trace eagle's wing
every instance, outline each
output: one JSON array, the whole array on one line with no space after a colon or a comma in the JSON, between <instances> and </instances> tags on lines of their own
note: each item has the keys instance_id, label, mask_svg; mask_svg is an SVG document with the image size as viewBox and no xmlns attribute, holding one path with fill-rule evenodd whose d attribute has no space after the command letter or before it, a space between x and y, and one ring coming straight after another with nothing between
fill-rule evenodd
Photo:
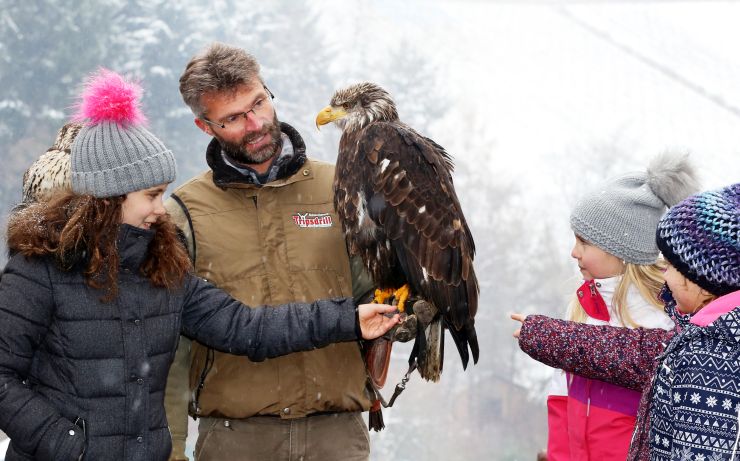
<instances>
[{"instance_id":1,"label":"eagle's wing","mask_svg":"<svg viewBox=\"0 0 740 461\"><path fill-rule=\"evenodd\" d=\"M473 319L476 313L479 289L473 266L475 247L452 182L452 164L448 155L442 147L400 123L376 122L371 124L358 137L356 161L369 163L370 168L360 168L369 171L373 197L368 199L369 213L391 241L397 258L409 282L424 298L433 302L444 315L463 359L466 363L468 341L477 362L478 348Z\"/></svg>"}]
</instances>

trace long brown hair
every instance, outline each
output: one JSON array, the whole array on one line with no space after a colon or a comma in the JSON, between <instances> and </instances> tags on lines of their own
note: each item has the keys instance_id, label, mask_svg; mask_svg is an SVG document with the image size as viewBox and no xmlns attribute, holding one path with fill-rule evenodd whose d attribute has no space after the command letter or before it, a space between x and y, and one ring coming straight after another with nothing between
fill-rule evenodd
<instances>
[{"instance_id":1,"label":"long brown hair","mask_svg":"<svg viewBox=\"0 0 740 461\"><path fill-rule=\"evenodd\" d=\"M7 246L11 253L19 253L26 256L50 256L55 259L59 268L66 271L81 270L89 286L107 291L103 301L111 301L118 293L118 276L119 256L117 248L118 229L122 220L122 206L125 196L101 199L88 195L65 193L49 201L35 203L13 214L9 219L7 237ZM171 289L177 286L192 268L190 260L184 247L178 239L176 227L165 214L152 227L155 233L140 271L155 286Z\"/></svg>"}]
</instances>

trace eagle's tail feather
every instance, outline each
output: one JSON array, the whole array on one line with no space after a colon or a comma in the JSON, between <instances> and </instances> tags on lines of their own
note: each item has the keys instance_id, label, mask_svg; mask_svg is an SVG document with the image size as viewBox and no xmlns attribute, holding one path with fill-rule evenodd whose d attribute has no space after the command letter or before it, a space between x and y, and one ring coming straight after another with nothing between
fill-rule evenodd
<instances>
[{"instance_id":1,"label":"eagle's tail feather","mask_svg":"<svg viewBox=\"0 0 740 461\"><path fill-rule=\"evenodd\" d=\"M442 372L444 353L444 331L442 319L439 318L435 320L424 329L419 329L420 333L415 343L415 347L418 353L417 361L419 365L419 374L426 380L434 382L439 381Z\"/></svg>"},{"instance_id":2,"label":"eagle's tail feather","mask_svg":"<svg viewBox=\"0 0 740 461\"><path fill-rule=\"evenodd\" d=\"M469 360L468 341L463 332L456 330L453 326L449 326L448 328L452 336L460 356L462 363L463 369L466 370ZM477 348L477 342L476 345Z\"/></svg>"},{"instance_id":3,"label":"eagle's tail feather","mask_svg":"<svg viewBox=\"0 0 740 461\"><path fill-rule=\"evenodd\" d=\"M479 347L477 337L477 333L474 326L474 322L472 318L471 318L467 325L466 323L465 329L469 346L472 353L474 365L478 363L479 357Z\"/></svg>"}]
</instances>

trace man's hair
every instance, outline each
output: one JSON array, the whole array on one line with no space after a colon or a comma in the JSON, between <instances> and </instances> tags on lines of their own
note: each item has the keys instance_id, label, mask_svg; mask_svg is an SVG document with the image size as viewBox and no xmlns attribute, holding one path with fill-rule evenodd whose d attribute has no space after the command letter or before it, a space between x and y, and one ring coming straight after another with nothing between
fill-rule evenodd
<instances>
[{"instance_id":1,"label":"man's hair","mask_svg":"<svg viewBox=\"0 0 740 461\"><path fill-rule=\"evenodd\" d=\"M261 82L260 67L255 57L240 48L217 42L214 42L205 49L191 58L179 80L179 87L182 98L196 116L201 118L205 115L201 100L203 95L213 92L235 92L239 86L249 83L256 78Z\"/></svg>"}]
</instances>

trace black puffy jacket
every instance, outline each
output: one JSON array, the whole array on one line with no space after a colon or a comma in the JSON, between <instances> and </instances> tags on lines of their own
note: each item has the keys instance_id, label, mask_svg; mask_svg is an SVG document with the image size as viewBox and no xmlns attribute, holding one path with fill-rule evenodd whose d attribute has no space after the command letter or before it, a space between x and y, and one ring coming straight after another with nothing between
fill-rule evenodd
<instances>
[{"instance_id":1,"label":"black puffy jacket","mask_svg":"<svg viewBox=\"0 0 740 461\"><path fill-rule=\"evenodd\" d=\"M225 352L247 355L253 361L358 338L354 302L345 298L306 304L292 304L275 308L250 309L208 283L194 276L188 276L181 288L172 291L155 287L138 272L154 232L122 225L119 240L120 261L119 294L113 302L100 302L103 293L87 286L81 273L60 271L50 258L27 258L17 254L10 259L0 282L0 428L12 439L5 460L77 460L84 451L84 460L166 460L170 453L171 442L163 404L165 382L180 333Z\"/></svg>"}]
</instances>

